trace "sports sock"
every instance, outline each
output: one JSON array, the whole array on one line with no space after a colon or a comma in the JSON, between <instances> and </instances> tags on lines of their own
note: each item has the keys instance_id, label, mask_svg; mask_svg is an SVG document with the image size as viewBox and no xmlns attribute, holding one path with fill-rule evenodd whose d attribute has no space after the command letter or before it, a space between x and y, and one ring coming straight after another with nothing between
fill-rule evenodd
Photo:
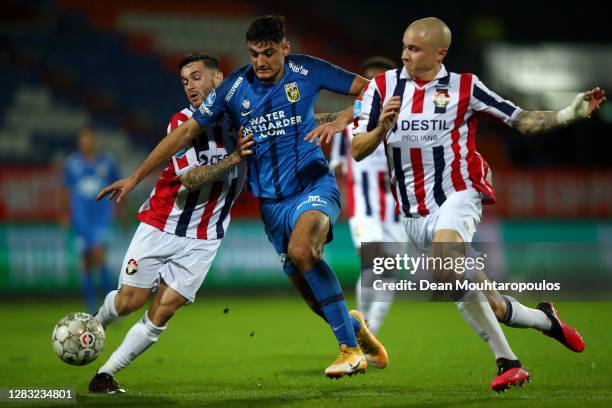
<instances>
[{"instance_id":1,"label":"sports sock","mask_svg":"<svg viewBox=\"0 0 612 408\"><path fill-rule=\"evenodd\" d=\"M142 318L129 330L120 346L115 350L107 361L98 371L98 373L107 373L113 375L130 364L134 359L140 355L156 342L162 332L165 330L166 326L158 327L153 324L148 317L148 310Z\"/></svg>"},{"instance_id":2,"label":"sports sock","mask_svg":"<svg viewBox=\"0 0 612 408\"><path fill-rule=\"evenodd\" d=\"M82 273L82 288L86 306L88 313L92 313L95 312L97 303L95 285L92 275L89 271L84 270Z\"/></svg>"},{"instance_id":3,"label":"sports sock","mask_svg":"<svg viewBox=\"0 0 612 408\"><path fill-rule=\"evenodd\" d=\"M550 331L552 327L552 323L543 311L526 307L520 303L514 298L509 296L503 295L507 305L506 317L501 322L509 326L519 328L534 328L541 331L546 332Z\"/></svg>"},{"instance_id":4,"label":"sports sock","mask_svg":"<svg viewBox=\"0 0 612 408\"><path fill-rule=\"evenodd\" d=\"M391 305L391 299L387 296L384 301L376 301L372 302L369 312L366 317L368 326L370 330L373 334L377 334L382 324L385 317L388 313L390 309Z\"/></svg>"},{"instance_id":5,"label":"sports sock","mask_svg":"<svg viewBox=\"0 0 612 408\"><path fill-rule=\"evenodd\" d=\"M305 278L311 288L325 315L339 343L348 345L350 347L357 347L357 342L355 333L353 320L349 314L342 290L336 276L327 264L322 259L315 263L314 267L303 274Z\"/></svg>"},{"instance_id":6,"label":"sports sock","mask_svg":"<svg viewBox=\"0 0 612 408\"><path fill-rule=\"evenodd\" d=\"M116 297L120 291L114 290L107 294L103 303L95 317L102 325L104 328L113 322L118 319L119 316L116 309L115 304Z\"/></svg>"},{"instance_id":7,"label":"sports sock","mask_svg":"<svg viewBox=\"0 0 612 408\"><path fill-rule=\"evenodd\" d=\"M364 302L361 284L362 277L360 275L356 283L355 289L355 293L357 309L358 310L365 316L367 315L367 310L370 306L366 307L366 302Z\"/></svg>"},{"instance_id":8,"label":"sports sock","mask_svg":"<svg viewBox=\"0 0 612 408\"><path fill-rule=\"evenodd\" d=\"M511 349L495 316L483 293L479 291L469 290L459 301L455 302L459 311L477 334L487 343L493 352L496 359L503 358L510 360L516 360L518 359Z\"/></svg>"}]
</instances>

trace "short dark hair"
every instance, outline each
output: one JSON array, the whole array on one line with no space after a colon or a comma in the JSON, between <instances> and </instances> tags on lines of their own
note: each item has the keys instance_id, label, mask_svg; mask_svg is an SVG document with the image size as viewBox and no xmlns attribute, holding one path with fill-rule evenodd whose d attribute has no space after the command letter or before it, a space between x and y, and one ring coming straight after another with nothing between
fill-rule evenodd
<instances>
[{"instance_id":1,"label":"short dark hair","mask_svg":"<svg viewBox=\"0 0 612 408\"><path fill-rule=\"evenodd\" d=\"M210 69L220 71L220 62L219 58L215 55L207 53L197 52L185 54L181 61L179 62L178 67L179 73L183 67L191 63L198 61L202 61L205 67Z\"/></svg>"},{"instance_id":2,"label":"short dark hair","mask_svg":"<svg viewBox=\"0 0 612 408\"><path fill-rule=\"evenodd\" d=\"M278 15L268 15L256 19L249 27L246 34L246 39L247 43L262 44L281 43L285 37L285 17Z\"/></svg>"},{"instance_id":3,"label":"short dark hair","mask_svg":"<svg viewBox=\"0 0 612 408\"><path fill-rule=\"evenodd\" d=\"M361 63L361 67L364 71L370 68L381 68L389 70L394 69L397 67L396 63L392 60L388 58L381 56L374 56L365 60Z\"/></svg>"}]
</instances>

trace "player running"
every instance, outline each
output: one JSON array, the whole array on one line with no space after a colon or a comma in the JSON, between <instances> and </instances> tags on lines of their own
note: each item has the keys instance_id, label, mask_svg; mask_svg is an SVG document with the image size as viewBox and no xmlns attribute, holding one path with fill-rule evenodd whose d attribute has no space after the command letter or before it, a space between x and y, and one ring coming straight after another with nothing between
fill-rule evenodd
<instances>
[{"instance_id":1,"label":"player running","mask_svg":"<svg viewBox=\"0 0 612 408\"><path fill-rule=\"evenodd\" d=\"M173 156L158 180L150 196L137 213L140 224L125 255L119 280L121 288L109 292L95 317L106 327L120 316L125 316L141 308L156 287L157 291L151 305L142 318L129 330L121 344L99 370L89 384L89 391L99 393L125 392L112 377L155 343L166 328L166 324L180 306L193 303L197 291L204 280L228 227L231 207L242 189L246 168L245 158L252 153L248 148L253 144L252 135L239 140L236 149L236 132L226 114L220 116L209 127L194 138L190 146ZM181 80L190 105L172 116L168 128L168 133L177 128L192 116L196 106L214 103L214 88L223 81L218 58L207 54L188 54L179 64Z\"/></svg>"},{"instance_id":2,"label":"player running","mask_svg":"<svg viewBox=\"0 0 612 408\"><path fill-rule=\"evenodd\" d=\"M473 113L484 112L493 115L524 134L532 135L555 130L587 118L606 101L604 91L598 88L578 94L571 105L559 111L525 111L492 92L474 75L469 73L459 74L448 72L442 63L451 43L451 33L445 23L435 17L414 21L407 29L403 38L402 69L388 71L372 80L362 98L358 101L360 106L352 143L353 158L360 160L372 153L383 142L404 224L412 242L432 245L438 256L465 256L452 243L470 242L481 219L482 204L495 203L495 194L489 178L489 166L475 149L476 120ZM455 300L460 312L476 332L488 343L496 357L499 373L490 386L499 391L527 382L529 375L509 346L497 320L513 327L532 327L556 339L573 351L582 352L584 343L576 330L562 322L551 303L541 303L534 309L526 307L510 297L492 294L495 314L481 292L470 291L456 295ZM432 271L435 275L446 271Z\"/></svg>"},{"instance_id":3,"label":"player running","mask_svg":"<svg viewBox=\"0 0 612 408\"><path fill-rule=\"evenodd\" d=\"M366 371L367 363L363 351L382 368L387 365L387 355L384 348L369 331L361 314L356 311L349 312L337 277L322 257L323 245L332 239L332 228L340 209L340 200L336 182L320 149L304 140L305 136L316 128L313 106L320 90L325 89L344 94L357 95L366 83L365 79L322 60L307 55L289 55L290 45L285 37L284 20L281 16L265 16L254 21L247 31L246 40L252 64L236 70L220 85L210 103L204 103L195 111L193 117L163 139L137 170L128 178L119 181L101 191L99 198L108 194L120 200L157 166L196 137L203 127L209 127L225 114L229 114L236 123L244 127L246 133L253 133L256 144L248 164L247 178L249 190L260 199L260 210L267 235L281 258L284 270L312 308L323 316L332 328L340 347L339 357L324 371L328 377L340 377ZM317 129L315 133L324 137L342 130L352 120L352 109L348 108L335 121Z\"/></svg>"},{"instance_id":4,"label":"player running","mask_svg":"<svg viewBox=\"0 0 612 408\"><path fill-rule=\"evenodd\" d=\"M382 144L369 156L359 162L353 159L350 153L351 133L353 125L351 124L334 137L330 158L330 168L335 169L340 168L346 175L346 195L351 236L355 247L360 255L362 242L407 242L408 238L404 228L400 221L400 214L396 211L395 200L390 189L387 161ZM356 287L356 295L358 308L363 314L372 333L377 334L389 310L393 299L393 291L368 290L373 284L368 280L375 275L368 269L361 271ZM361 64L365 77L369 80L386 71L395 68L396 64L388 58L377 56L366 60ZM387 281L395 281L394 272L389 272L389 276L376 276Z\"/></svg>"}]
</instances>

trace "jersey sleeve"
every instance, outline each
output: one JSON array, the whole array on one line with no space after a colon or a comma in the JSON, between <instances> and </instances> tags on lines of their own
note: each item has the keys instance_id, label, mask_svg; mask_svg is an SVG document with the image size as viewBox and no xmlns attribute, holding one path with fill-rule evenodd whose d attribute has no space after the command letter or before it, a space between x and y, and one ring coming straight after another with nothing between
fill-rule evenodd
<instances>
[{"instance_id":1,"label":"jersey sleeve","mask_svg":"<svg viewBox=\"0 0 612 408\"><path fill-rule=\"evenodd\" d=\"M224 101L228 88L227 83L229 79L224 80L217 90L212 90L211 93L202 104L201 106L197 108L192 117L201 126L212 126L219 120L224 113L228 112L228 107Z\"/></svg>"},{"instance_id":2,"label":"jersey sleeve","mask_svg":"<svg viewBox=\"0 0 612 408\"><path fill-rule=\"evenodd\" d=\"M174 170L177 177L182 175L194 168L199 166L199 162L194 147L186 147L174 155L173 155L171 159ZM180 126L183 123L189 119L183 112L178 112L171 117L167 127L167 133L169 133Z\"/></svg>"},{"instance_id":3,"label":"jersey sleeve","mask_svg":"<svg viewBox=\"0 0 612 408\"><path fill-rule=\"evenodd\" d=\"M188 120L188 118L185 114L181 112L176 112L171 118L168 124L167 129L167 134L168 134L172 131L180 126L180 125Z\"/></svg>"},{"instance_id":4,"label":"jersey sleeve","mask_svg":"<svg viewBox=\"0 0 612 408\"><path fill-rule=\"evenodd\" d=\"M377 88L376 81L372 80L364 89L354 103L354 124L352 130L353 135L370 131L374 129L378 124L382 106L381 95Z\"/></svg>"},{"instance_id":5,"label":"jersey sleeve","mask_svg":"<svg viewBox=\"0 0 612 408\"><path fill-rule=\"evenodd\" d=\"M474 76L472 95L470 102L470 107L475 111L488 113L500 119L510 126L516 118L523 110L511 102L502 98L494 92L490 90L480 81L478 77Z\"/></svg>"},{"instance_id":6,"label":"jersey sleeve","mask_svg":"<svg viewBox=\"0 0 612 408\"><path fill-rule=\"evenodd\" d=\"M348 152L347 146L350 141L350 128L346 128L341 132L339 132L334 135L332 146L330 153L330 159L329 164L330 168L334 169L338 166L341 166L343 173L345 172L344 163L345 165Z\"/></svg>"},{"instance_id":7,"label":"jersey sleeve","mask_svg":"<svg viewBox=\"0 0 612 408\"><path fill-rule=\"evenodd\" d=\"M356 74L345 70L325 60L314 57L310 57L311 61L310 65L313 69L313 73L319 81L319 85L320 89L324 89L347 95L356 76Z\"/></svg>"}]
</instances>

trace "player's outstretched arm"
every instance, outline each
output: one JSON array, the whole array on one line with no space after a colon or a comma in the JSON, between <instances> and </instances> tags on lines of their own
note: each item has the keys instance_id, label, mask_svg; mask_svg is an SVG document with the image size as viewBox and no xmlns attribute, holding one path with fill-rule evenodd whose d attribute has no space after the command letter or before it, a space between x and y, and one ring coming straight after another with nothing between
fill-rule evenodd
<instances>
[{"instance_id":1,"label":"player's outstretched arm","mask_svg":"<svg viewBox=\"0 0 612 408\"><path fill-rule=\"evenodd\" d=\"M315 140L319 146L324 143L328 143L332 140L334 135L339 132L342 132L347 125L352 121L353 108L352 105L340 112L316 114L314 116L318 126L312 131L307 134L304 140L313 143Z\"/></svg>"},{"instance_id":2,"label":"player's outstretched arm","mask_svg":"<svg viewBox=\"0 0 612 408\"><path fill-rule=\"evenodd\" d=\"M584 92L578 94L569 106L558 111L525 111L519 114L512 126L524 135L532 135L550 132L588 118L599 109L602 104L607 100L605 96L605 91L598 87L591 90Z\"/></svg>"},{"instance_id":3,"label":"player's outstretched arm","mask_svg":"<svg viewBox=\"0 0 612 408\"><path fill-rule=\"evenodd\" d=\"M315 115L315 119L318 126L305 137L305 140L312 143L316 140L318 145L330 142L335 134L341 132L353 120L353 106L351 105L341 112L336 113ZM347 94L357 96L368 83L368 80L358 75L356 75Z\"/></svg>"},{"instance_id":4,"label":"player's outstretched arm","mask_svg":"<svg viewBox=\"0 0 612 408\"><path fill-rule=\"evenodd\" d=\"M201 166L191 170L180 176L181 183L190 191L194 191L199 189L203 186L211 183L220 177L224 176L240 163L248 158L253 152L250 148L255 145L252 133L242 138L243 127L238 133L237 147L235 151L229 156L215 164Z\"/></svg>"},{"instance_id":5,"label":"player's outstretched arm","mask_svg":"<svg viewBox=\"0 0 612 408\"><path fill-rule=\"evenodd\" d=\"M120 202L131 190L137 186L140 181L160 165L168 160L174 154L179 151L182 147L186 146L200 133L201 129L200 125L192 118L191 118L164 137L138 168L128 177L117 181L101 190L95 200L99 200L108 195L109 201L116 197L116 202Z\"/></svg>"},{"instance_id":6,"label":"player's outstretched arm","mask_svg":"<svg viewBox=\"0 0 612 408\"><path fill-rule=\"evenodd\" d=\"M395 127L398 119L401 104L401 100L399 96L393 96L384 107L381 113L378 126L371 131L356 134L352 141L351 150L352 156L356 161L360 161L375 151L378 146L383 140L388 132Z\"/></svg>"}]
</instances>

